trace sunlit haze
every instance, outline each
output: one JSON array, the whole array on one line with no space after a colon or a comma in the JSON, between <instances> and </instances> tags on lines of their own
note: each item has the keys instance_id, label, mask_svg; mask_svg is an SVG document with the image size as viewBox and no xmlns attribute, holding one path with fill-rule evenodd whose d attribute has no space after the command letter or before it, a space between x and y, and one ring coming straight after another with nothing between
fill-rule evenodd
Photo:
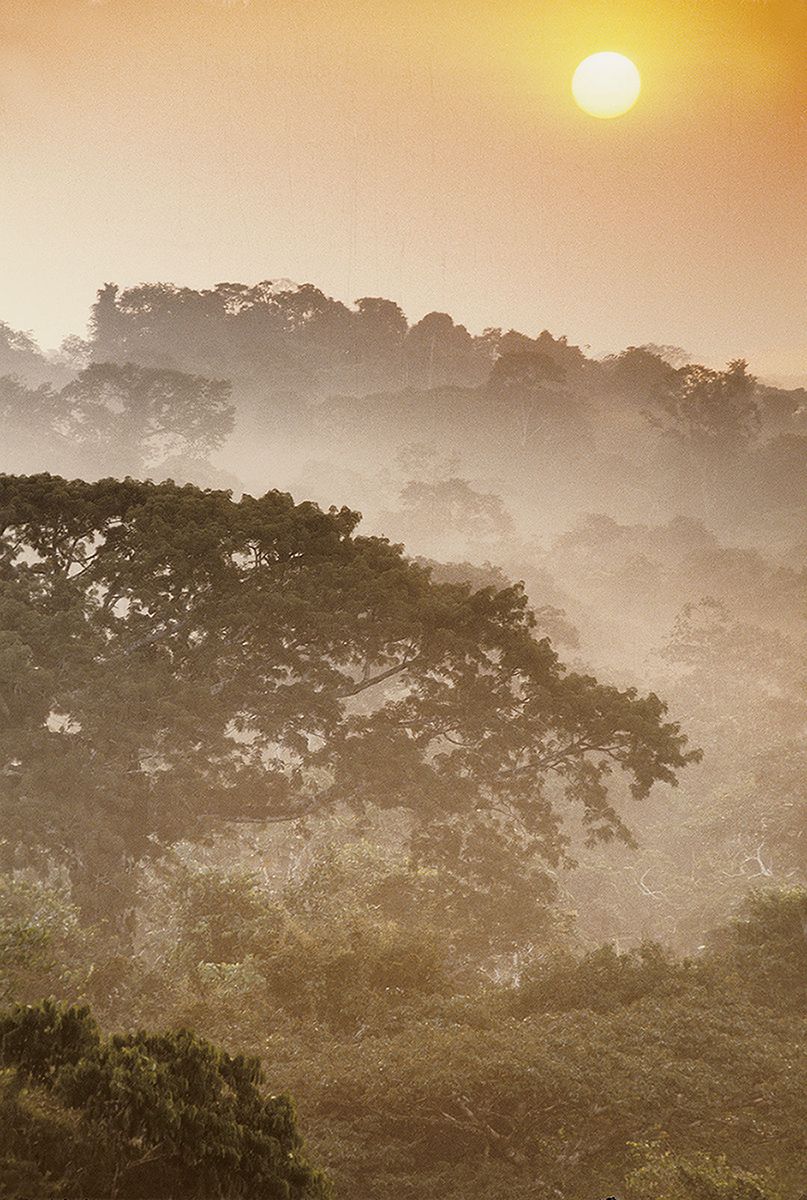
<instances>
[{"instance_id":1,"label":"sunlit haze","mask_svg":"<svg viewBox=\"0 0 807 1200\"><path fill-rule=\"evenodd\" d=\"M345 302L366 294L392 296L414 321L431 309L447 310L476 333L488 325L551 330L600 353L650 341L674 343L715 366L743 353L760 372L794 376L807 371L805 13L802 3L725 0L593 3L452 0L218 3L211 0L4 0L0 8L1 311L4 319L53 346L67 333L83 331L97 286L109 279L123 285L160 280L196 286L284 277L316 284ZM644 82L641 99L625 120L592 121L575 104L568 85L578 63L606 47L635 61Z\"/></svg>"},{"instance_id":2,"label":"sunlit haze","mask_svg":"<svg viewBox=\"0 0 807 1200\"><path fill-rule=\"evenodd\" d=\"M807 0L0 0L0 1197L33 1200L807 1200Z\"/></svg>"}]
</instances>

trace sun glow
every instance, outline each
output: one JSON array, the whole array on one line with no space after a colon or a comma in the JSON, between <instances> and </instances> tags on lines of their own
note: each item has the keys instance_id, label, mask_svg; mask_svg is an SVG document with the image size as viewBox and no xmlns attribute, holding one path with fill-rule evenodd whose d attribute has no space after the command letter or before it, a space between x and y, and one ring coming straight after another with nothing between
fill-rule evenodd
<instances>
[{"instance_id":1,"label":"sun glow","mask_svg":"<svg viewBox=\"0 0 807 1200\"><path fill-rule=\"evenodd\" d=\"M632 61L623 55L612 52L600 52L587 57L578 66L572 79L572 92L579 107L590 115L605 119L621 116L633 107L640 93L641 79L638 69Z\"/></svg>"}]
</instances>

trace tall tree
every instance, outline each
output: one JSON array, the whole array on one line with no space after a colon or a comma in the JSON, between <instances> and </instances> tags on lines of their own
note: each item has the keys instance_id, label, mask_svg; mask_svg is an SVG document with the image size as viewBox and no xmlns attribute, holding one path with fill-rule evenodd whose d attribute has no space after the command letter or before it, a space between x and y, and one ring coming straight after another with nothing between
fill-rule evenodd
<instances>
[{"instance_id":1,"label":"tall tree","mask_svg":"<svg viewBox=\"0 0 807 1200\"><path fill-rule=\"evenodd\" d=\"M102 458L104 469L114 474L142 475L156 464L173 456L201 460L220 446L234 425L229 383L172 370L140 367L132 364L92 363L62 390L52 419L56 430L62 437L79 446L90 461Z\"/></svg>"},{"instance_id":2,"label":"tall tree","mask_svg":"<svg viewBox=\"0 0 807 1200\"><path fill-rule=\"evenodd\" d=\"M734 360L721 372L694 363L678 369L677 384L671 391L666 383L657 399L655 410L650 413L651 420L660 428L689 449L708 459L716 455L725 456L734 453L748 443L761 424L756 399L756 378L750 374L746 360Z\"/></svg>"},{"instance_id":3,"label":"tall tree","mask_svg":"<svg viewBox=\"0 0 807 1200\"><path fill-rule=\"evenodd\" d=\"M60 855L89 886L84 895L110 904L125 882L121 867L216 820L289 821L335 810L397 809L409 814L412 854L470 874L476 887L498 886L517 860L530 872L567 854L558 800L579 808L591 840L630 837L608 787L611 772L623 774L637 799L697 757L657 696L642 697L566 671L547 640L535 638L535 621L520 586L472 591L469 585L438 583L383 539L357 536L358 515L346 509L327 512L277 492L233 503L228 494L166 484L105 480L94 484L39 477L0 477L0 673L4 722L0 731L0 811L12 841Z\"/></svg>"},{"instance_id":4,"label":"tall tree","mask_svg":"<svg viewBox=\"0 0 807 1200\"><path fill-rule=\"evenodd\" d=\"M569 399L564 387L565 370L546 353L527 350L502 354L492 368L487 387L488 392L512 413L520 446L524 448L539 434L568 415Z\"/></svg>"}]
</instances>

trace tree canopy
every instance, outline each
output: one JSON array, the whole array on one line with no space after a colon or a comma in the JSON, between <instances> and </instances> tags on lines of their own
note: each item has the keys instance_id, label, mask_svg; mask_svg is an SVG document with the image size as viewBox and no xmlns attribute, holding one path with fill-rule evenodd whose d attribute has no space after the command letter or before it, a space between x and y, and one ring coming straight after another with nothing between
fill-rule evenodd
<instances>
[{"instance_id":1,"label":"tree canopy","mask_svg":"<svg viewBox=\"0 0 807 1200\"><path fill-rule=\"evenodd\" d=\"M163 477L178 465L185 473L198 477L210 469L205 459L221 446L235 423L228 382L171 369L138 366L131 363L89 363L58 391L48 383L32 389L12 376L0 377L0 418L8 434L11 456L27 464L58 460L64 469L93 478L103 469L121 476L160 473Z\"/></svg>"},{"instance_id":2,"label":"tree canopy","mask_svg":"<svg viewBox=\"0 0 807 1200\"><path fill-rule=\"evenodd\" d=\"M228 1055L188 1031L153 1034L140 1031L103 1040L87 1008L65 1007L49 1001L37 1006L14 1006L0 1021L0 1107L0 1129L4 1133L0 1181L6 1196L41 1196L133 1200L196 1198L291 1200L319 1200L328 1193L326 1181L306 1160L289 1098L265 1095L263 1072L257 1059Z\"/></svg>"},{"instance_id":3,"label":"tree canopy","mask_svg":"<svg viewBox=\"0 0 807 1200\"><path fill-rule=\"evenodd\" d=\"M3 634L2 810L4 827L20 847L44 848L95 877L119 887L119 865L216 820L296 821L334 811L402 810L409 814L413 856L462 868L468 888L484 893L507 866L534 894L547 888L541 868L569 856L558 802L576 806L591 840L630 837L608 784L611 774L621 776L639 799L658 781L674 785L678 771L697 756L660 701L565 670L547 639L535 637L535 619L518 584L500 589L434 582L427 569L406 559L400 547L356 533L359 515L346 509L326 511L278 492L234 502L227 493L128 480L87 483L43 476L0 478L0 606Z\"/></svg>"}]
</instances>

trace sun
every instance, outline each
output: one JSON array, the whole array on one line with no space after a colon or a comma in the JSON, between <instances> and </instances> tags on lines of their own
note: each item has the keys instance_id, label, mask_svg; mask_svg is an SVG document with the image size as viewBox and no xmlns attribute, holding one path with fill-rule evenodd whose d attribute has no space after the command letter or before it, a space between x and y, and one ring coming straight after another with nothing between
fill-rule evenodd
<instances>
[{"instance_id":1,"label":"sun","mask_svg":"<svg viewBox=\"0 0 807 1200\"><path fill-rule=\"evenodd\" d=\"M633 107L640 93L641 79L638 69L630 59L621 54L613 52L599 52L588 57L579 64L572 79L572 91L578 106L591 116L605 119L621 116Z\"/></svg>"}]
</instances>

